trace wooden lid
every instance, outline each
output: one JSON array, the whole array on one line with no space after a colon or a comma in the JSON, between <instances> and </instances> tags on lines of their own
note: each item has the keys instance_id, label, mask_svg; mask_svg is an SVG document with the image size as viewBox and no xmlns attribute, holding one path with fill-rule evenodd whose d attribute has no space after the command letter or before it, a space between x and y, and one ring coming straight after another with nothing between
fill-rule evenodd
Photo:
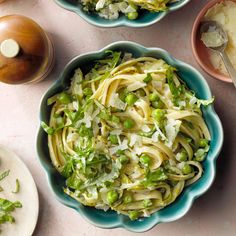
<instances>
[{"instance_id":1,"label":"wooden lid","mask_svg":"<svg viewBox=\"0 0 236 236\"><path fill-rule=\"evenodd\" d=\"M52 63L52 48L51 43L48 38L46 34L40 26L32 20L26 17L18 15L8 15L0 18L0 81L11 84L18 84L25 83L33 81L38 80L47 72L48 68Z\"/></svg>"}]
</instances>

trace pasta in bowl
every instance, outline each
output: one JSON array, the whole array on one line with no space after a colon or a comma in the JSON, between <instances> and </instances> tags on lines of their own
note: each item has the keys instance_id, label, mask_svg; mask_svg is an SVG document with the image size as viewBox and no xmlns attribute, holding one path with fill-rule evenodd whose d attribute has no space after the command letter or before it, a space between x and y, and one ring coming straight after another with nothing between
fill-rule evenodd
<instances>
[{"instance_id":1,"label":"pasta in bowl","mask_svg":"<svg viewBox=\"0 0 236 236\"><path fill-rule=\"evenodd\" d=\"M83 0L79 1L78 2L82 4L83 8L83 10L89 12L93 12L97 14L101 17L106 19L113 20L119 18L120 14L124 14L129 20L134 20L138 18L140 10L143 9L147 11L154 12L164 12L168 10L168 6L172 3L178 2L181 0L175 0L153 1L146 1L140 0L122 1L124 0L116 1L96 0L92 1Z\"/></svg>"},{"instance_id":2,"label":"pasta in bowl","mask_svg":"<svg viewBox=\"0 0 236 236\"><path fill-rule=\"evenodd\" d=\"M160 55L154 56L152 50L137 56L129 50L121 52L122 45L141 48L141 46L131 43L116 43L103 51L103 56L92 60L89 67L76 65L70 72L72 79L68 81L63 90L59 89L57 93L46 95L47 104L51 107L49 120L42 119L42 126L48 134L48 142L49 152L53 165L63 177L60 192L78 206L78 202L91 207L101 214L101 209L106 211L111 209L119 213L118 218L128 222L124 215L128 215L131 220L125 227L132 229L133 222L148 222L169 207L177 203L188 185L192 186L203 178L207 169L203 166L209 155L207 155L214 139L202 115L201 106L209 106L213 101L211 95L205 99L199 99L195 93L188 88L180 74L178 68ZM83 212L85 216L91 219L87 214ZM154 225L152 221L148 228ZM103 213L110 215L110 211Z\"/></svg>"},{"instance_id":3,"label":"pasta in bowl","mask_svg":"<svg viewBox=\"0 0 236 236\"><path fill-rule=\"evenodd\" d=\"M179 9L188 3L191 0L178 0L148 1L136 0L128 1L118 0L120 1L94 0L90 1L84 0L55 0L56 3L62 7L70 11L74 12L91 24L101 27L116 27L120 26L137 27L145 27L155 23L159 21L167 15L168 13Z\"/></svg>"}]
</instances>

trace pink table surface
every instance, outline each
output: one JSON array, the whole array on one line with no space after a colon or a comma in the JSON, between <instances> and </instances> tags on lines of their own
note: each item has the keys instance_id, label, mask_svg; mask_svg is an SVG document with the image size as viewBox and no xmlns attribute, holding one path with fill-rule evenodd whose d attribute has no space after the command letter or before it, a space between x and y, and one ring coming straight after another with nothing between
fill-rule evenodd
<instances>
[{"instance_id":1,"label":"pink table surface","mask_svg":"<svg viewBox=\"0 0 236 236\"><path fill-rule=\"evenodd\" d=\"M122 236L130 236L135 234L122 229L106 230L94 227L85 221L77 212L64 206L57 202L48 187L45 174L37 159L35 144L36 133L39 123L38 117L40 100L43 94L56 79L66 63L75 56L82 53L98 49L112 42L120 40L129 40L138 42L146 46L159 47L166 49L174 56L192 65L201 71L207 80L216 98L215 108L223 123L225 135L224 146L218 161L218 170L216 179L212 187L206 194L195 201L193 206L187 215L175 222L158 225L144 235L151 236L157 235L170 236L231 236L236 235L236 123L236 91L232 84L228 84L215 80L204 73L199 67L193 57L190 42L190 34L194 18L208 0L192 0L187 6L169 15L160 22L150 27L141 29L121 28L107 29L97 28L88 24L78 16L61 8L55 4L53 0L8 0L0 6L0 16L16 13L25 15L34 19L47 31L51 34L56 50L56 65L49 78L37 84L13 86L0 84L0 143L12 149L22 158L32 172L38 188L40 201L40 210L38 222L34 236L73 236L77 235L90 236L101 236L105 235Z\"/></svg>"}]
</instances>

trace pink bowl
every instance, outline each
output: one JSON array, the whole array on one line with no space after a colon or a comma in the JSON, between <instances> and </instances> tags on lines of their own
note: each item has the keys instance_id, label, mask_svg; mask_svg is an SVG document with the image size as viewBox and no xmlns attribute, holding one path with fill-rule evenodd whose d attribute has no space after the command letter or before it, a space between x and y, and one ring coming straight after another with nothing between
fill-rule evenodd
<instances>
[{"instance_id":1,"label":"pink bowl","mask_svg":"<svg viewBox=\"0 0 236 236\"><path fill-rule=\"evenodd\" d=\"M205 14L206 14L207 10L213 6L217 3L224 1L225 0L212 0L204 6L204 7L199 13L196 18L194 22L192 31L191 36L191 40L192 50L196 60L201 67L211 76L222 81L232 83L232 81L230 77L225 75L218 70L214 68L210 61L209 49L207 49L200 39L200 25ZM235 1L236 1L236 0L232 0Z\"/></svg>"}]
</instances>

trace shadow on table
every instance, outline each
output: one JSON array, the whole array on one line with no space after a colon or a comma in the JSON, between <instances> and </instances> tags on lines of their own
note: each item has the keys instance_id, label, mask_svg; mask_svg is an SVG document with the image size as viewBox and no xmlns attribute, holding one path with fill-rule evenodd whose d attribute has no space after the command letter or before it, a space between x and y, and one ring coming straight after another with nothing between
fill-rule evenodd
<instances>
[{"instance_id":1,"label":"shadow on table","mask_svg":"<svg viewBox=\"0 0 236 236\"><path fill-rule=\"evenodd\" d=\"M236 181L236 173L235 169L236 163L236 147L235 142L236 136L235 129L236 125L235 118L235 104L232 108L230 100L233 99L233 96L229 96L230 91L235 92L233 86L224 83L218 84L213 78L213 83L217 87L221 86L225 86L225 96L222 96L221 89L215 91L216 101L215 106L223 125L224 133L224 142L223 147L216 164L217 168L215 181L209 190L193 204L193 208L189 212L188 216L193 216L198 219L201 218L201 222L208 220L211 215L215 219L219 216L219 223L221 220L227 220L226 217L231 209L234 210L234 201Z\"/></svg>"},{"instance_id":2,"label":"shadow on table","mask_svg":"<svg viewBox=\"0 0 236 236\"><path fill-rule=\"evenodd\" d=\"M32 236L39 236L41 235L40 232L45 231L47 232L47 230L42 230L44 227L49 229L53 226L48 225L50 224L50 219L48 219L47 214L48 216L47 212L49 211L50 205L49 205L47 200L43 198L43 194L42 196L40 189L38 187L39 203L39 210L38 221L36 227ZM43 202L43 206L42 204Z\"/></svg>"},{"instance_id":3,"label":"shadow on table","mask_svg":"<svg viewBox=\"0 0 236 236\"><path fill-rule=\"evenodd\" d=\"M71 53L66 50L68 48L62 45L66 44L65 43L65 40L63 39L58 35L54 33L52 35L52 32L49 36L53 44L55 56L54 66L51 72L45 80L46 81L54 81L59 78L60 74L63 70L67 63L72 59L71 57Z\"/></svg>"}]
</instances>

